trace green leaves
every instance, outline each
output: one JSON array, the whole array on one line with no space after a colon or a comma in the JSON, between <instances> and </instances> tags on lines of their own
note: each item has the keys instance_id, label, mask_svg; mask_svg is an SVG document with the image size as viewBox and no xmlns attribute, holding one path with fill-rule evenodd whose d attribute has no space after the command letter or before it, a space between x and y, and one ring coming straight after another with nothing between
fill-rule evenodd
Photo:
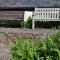
<instances>
[{"instance_id":1,"label":"green leaves","mask_svg":"<svg viewBox=\"0 0 60 60\"><path fill-rule=\"evenodd\" d=\"M18 40L11 45L11 48L12 60L41 60L41 57L46 57L47 59L48 60L60 60L60 32L58 33L57 33L51 37L50 37L46 40L40 40L36 41L38 40L34 41L30 40L31 39L22 40Z\"/></svg>"},{"instance_id":2,"label":"green leaves","mask_svg":"<svg viewBox=\"0 0 60 60\"><path fill-rule=\"evenodd\" d=\"M25 41L21 40L23 41L17 41L17 42L13 44L11 50L12 48L12 55L14 60L15 58L15 57L20 60L21 59L22 60L26 60L24 59L29 60L33 60L34 59L33 55L34 56L36 50L35 45L33 42L34 41L28 40L23 40ZM14 47L14 45L15 45L15 46ZM14 53L13 54L13 52L14 52Z\"/></svg>"}]
</instances>

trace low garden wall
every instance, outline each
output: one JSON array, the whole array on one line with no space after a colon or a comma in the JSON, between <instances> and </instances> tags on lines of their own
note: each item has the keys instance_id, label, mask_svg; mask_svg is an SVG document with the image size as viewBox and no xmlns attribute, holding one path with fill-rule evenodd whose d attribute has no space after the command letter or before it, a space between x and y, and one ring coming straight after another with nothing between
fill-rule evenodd
<instances>
[{"instance_id":1,"label":"low garden wall","mask_svg":"<svg viewBox=\"0 0 60 60\"><path fill-rule=\"evenodd\" d=\"M44 29L34 29L36 30L28 29L24 29L12 28L0 28L0 42L6 44L4 45L8 45L12 42L16 40L23 39L37 39L46 38L50 35L60 30L56 30Z\"/></svg>"},{"instance_id":2,"label":"low garden wall","mask_svg":"<svg viewBox=\"0 0 60 60\"><path fill-rule=\"evenodd\" d=\"M40 35L36 34L35 35L27 33L25 34L24 32L24 34L12 33L0 33L0 42L6 44L7 45L16 40L23 39L40 39Z\"/></svg>"}]
</instances>

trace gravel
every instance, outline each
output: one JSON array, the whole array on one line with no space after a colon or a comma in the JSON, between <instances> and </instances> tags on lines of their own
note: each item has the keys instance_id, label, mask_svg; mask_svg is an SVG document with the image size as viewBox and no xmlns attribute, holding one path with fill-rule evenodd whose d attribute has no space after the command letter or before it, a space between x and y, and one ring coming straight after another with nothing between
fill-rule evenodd
<instances>
[{"instance_id":1,"label":"gravel","mask_svg":"<svg viewBox=\"0 0 60 60\"><path fill-rule=\"evenodd\" d=\"M0 60L9 60L9 55L10 57L9 50L4 44L0 43Z\"/></svg>"}]
</instances>

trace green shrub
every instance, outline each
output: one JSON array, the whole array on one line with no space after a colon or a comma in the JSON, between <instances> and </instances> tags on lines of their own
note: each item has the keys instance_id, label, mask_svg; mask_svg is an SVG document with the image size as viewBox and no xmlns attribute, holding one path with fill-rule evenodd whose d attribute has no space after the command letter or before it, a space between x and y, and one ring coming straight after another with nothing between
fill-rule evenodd
<instances>
[{"instance_id":1,"label":"green shrub","mask_svg":"<svg viewBox=\"0 0 60 60\"><path fill-rule=\"evenodd\" d=\"M46 55L48 56L53 60L58 60L59 58L60 51L59 50L57 46L55 45L59 43L55 43L52 38L49 37L47 41L46 42Z\"/></svg>"},{"instance_id":2,"label":"green shrub","mask_svg":"<svg viewBox=\"0 0 60 60\"><path fill-rule=\"evenodd\" d=\"M35 55L36 57L36 47L32 40L23 40L21 41L17 41L14 43L13 43L11 47L12 51L12 60L33 60L34 58Z\"/></svg>"},{"instance_id":3,"label":"green shrub","mask_svg":"<svg viewBox=\"0 0 60 60\"><path fill-rule=\"evenodd\" d=\"M26 26L27 22L25 21L21 23L21 26L25 28L26 28Z\"/></svg>"},{"instance_id":4,"label":"green shrub","mask_svg":"<svg viewBox=\"0 0 60 60\"><path fill-rule=\"evenodd\" d=\"M8 20L4 21L1 21L0 24L1 27L5 27L16 28L20 28L21 26L21 21L15 20Z\"/></svg>"},{"instance_id":5,"label":"green shrub","mask_svg":"<svg viewBox=\"0 0 60 60\"><path fill-rule=\"evenodd\" d=\"M51 37L54 42L54 45L56 49L55 49L59 54L59 60L60 58L60 32L59 32L57 33L56 33Z\"/></svg>"},{"instance_id":6,"label":"green shrub","mask_svg":"<svg viewBox=\"0 0 60 60\"><path fill-rule=\"evenodd\" d=\"M38 40L34 41L30 40L31 39L17 41L12 44L11 47L12 60L40 60L42 56L43 57L46 57L47 59L48 60L60 60L60 32L57 33L51 37L47 38L49 39L42 41L44 40L39 41L41 40L36 41Z\"/></svg>"},{"instance_id":7,"label":"green shrub","mask_svg":"<svg viewBox=\"0 0 60 60\"><path fill-rule=\"evenodd\" d=\"M30 17L29 16L25 25L27 28L32 28L32 18Z\"/></svg>"},{"instance_id":8,"label":"green shrub","mask_svg":"<svg viewBox=\"0 0 60 60\"><path fill-rule=\"evenodd\" d=\"M45 21L36 21L35 23L35 27L38 28L48 28L59 29L60 28L59 25L60 27L60 22L56 21L47 21L49 22Z\"/></svg>"},{"instance_id":9,"label":"green shrub","mask_svg":"<svg viewBox=\"0 0 60 60\"><path fill-rule=\"evenodd\" d=\"M55 46L60 50L60 31L59 33L55 33L51 38L54 42Z\"/></svg>"}]
</instances>

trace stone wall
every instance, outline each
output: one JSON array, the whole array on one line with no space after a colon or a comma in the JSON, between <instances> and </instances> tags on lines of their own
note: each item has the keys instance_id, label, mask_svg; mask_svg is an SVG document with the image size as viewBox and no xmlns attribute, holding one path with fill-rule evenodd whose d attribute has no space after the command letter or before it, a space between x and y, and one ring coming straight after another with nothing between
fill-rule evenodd
<instances>
[{"instance_id":1,"label":"stone wall","mask_svg":"<svg viewBox=\"0 0 60 60\"><path fill-rule=\"evenodd\" d=\"M54 34L56 32L60 31L60 30L56 30L46 29L34 29L36 30L28 29L20 29L14 28L16 29L12 28L0 28L0 42L6 44L4 45L8 45L12 42L16 40L17 40L21 39L19 40L24 39L37 39L46 38L50 35Z\"/></svg>"},{"instance_id":2,"label":"stone wall","mask_svg":"<svg viewBox=\"0 0 60 60\"><path fill-rule=\"evenodd\" d=\"M4 45L8 45L12 42L16 40L23 39L40 39L40 36L38 34L32 35L34 34L31 34L27 33L29 34L24 34L12 33L0 33L0 42L6 44Z\"/></svg>"}]
</instances>

